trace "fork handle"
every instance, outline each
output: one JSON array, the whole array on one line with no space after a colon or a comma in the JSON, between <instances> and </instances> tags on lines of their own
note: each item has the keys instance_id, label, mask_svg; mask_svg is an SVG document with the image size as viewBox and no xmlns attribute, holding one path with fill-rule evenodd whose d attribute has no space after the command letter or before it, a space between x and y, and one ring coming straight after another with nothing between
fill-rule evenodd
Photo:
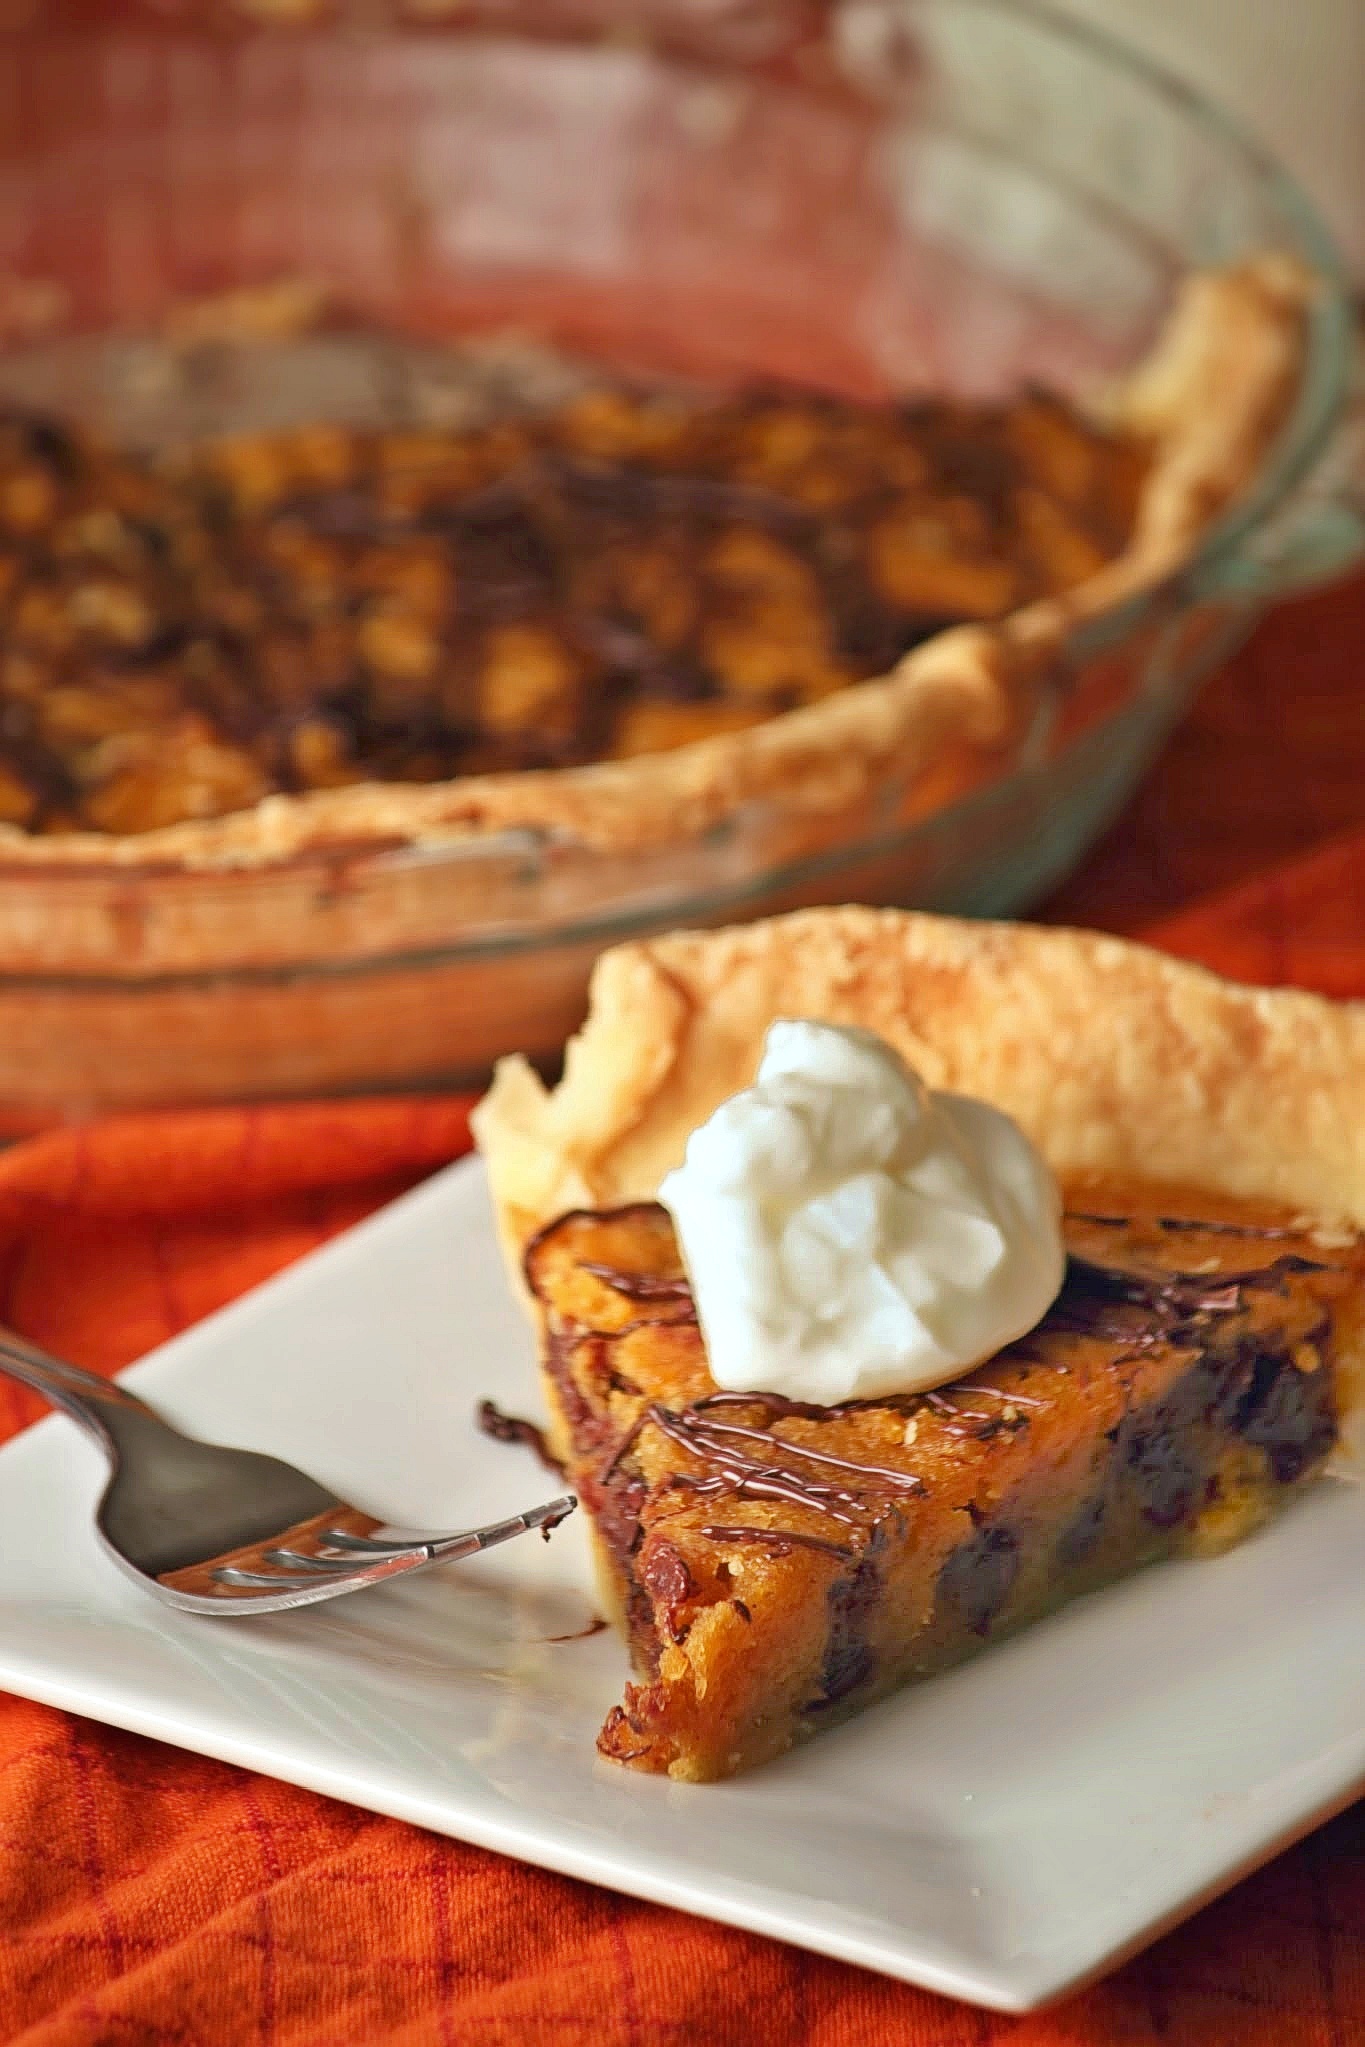
<instances>
[{"instance_id":1,"label":"fork handle","mask_svg":"<svg viewBox=\"0 0 1365 2047\"><path fill-rule=\"evenodd\" d=\"M116 1416L134 1412L164 1427L161 1418L130 1392L112 1382L56 1358L7 1330L0 1332L0 1371L44 1397L74 1420L108 1452L116 1430Z\"/></svg>"}]
</instances>

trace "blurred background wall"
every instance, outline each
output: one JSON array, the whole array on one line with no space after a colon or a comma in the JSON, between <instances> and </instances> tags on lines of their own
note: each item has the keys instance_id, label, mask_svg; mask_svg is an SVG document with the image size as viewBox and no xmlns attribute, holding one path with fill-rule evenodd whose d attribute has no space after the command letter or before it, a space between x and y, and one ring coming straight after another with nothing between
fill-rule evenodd
<instances>
[{"instance_id":1,"label":"blurred background wall","mask_svg":"<svg viewBox=\"0 0 1365 2047\"><path fill-rule=\"evenodd\" d=\"M1252 128L1301 180L1325 212L1365 289L1365 0L1054 0L1067 11L1113 31L1175 69Z\"/></svg>"}]
</instances>

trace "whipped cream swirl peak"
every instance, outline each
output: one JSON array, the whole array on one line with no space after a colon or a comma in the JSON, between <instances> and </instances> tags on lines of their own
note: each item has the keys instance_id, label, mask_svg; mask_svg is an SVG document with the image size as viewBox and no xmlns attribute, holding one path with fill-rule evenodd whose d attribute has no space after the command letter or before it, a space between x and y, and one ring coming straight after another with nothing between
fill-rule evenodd
<instances>
[{"instance_id":1,"label":"whipped cream swirl peak","mask_svg":"<svg viewBox=\"0 0 1365 2047\"><path fill-rule=\"evenodd\" d=\"M689 1139L684 1164L665 1178L658 1195L674 1221L716 1384L730 1391L769 1391L820 1405L931 1388L956 1378L1037 1324L1060 1290L1065 1269L1060 1196L1051 1172L1024 1132L1006 1114L976 1099L931 1091L886 1043L872 1033L806 1021L781 1021L770 1028L755 1083L724 1102Z\"/></svg>"}]
</instances>

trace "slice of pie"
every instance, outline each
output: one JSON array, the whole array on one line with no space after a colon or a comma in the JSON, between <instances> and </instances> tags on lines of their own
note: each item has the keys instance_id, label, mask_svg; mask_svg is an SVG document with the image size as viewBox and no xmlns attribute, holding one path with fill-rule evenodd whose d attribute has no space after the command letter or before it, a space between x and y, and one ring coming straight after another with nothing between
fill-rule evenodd
<instances>
[{"instance_id":1,"label":"slice of pie","mask_svg":"<svg viewBox=\"0 0 1365 2047\"><path fill-rule=\"evenodd\" d=\"M934 1673L1071 1596L1163 1554L1212 1551L1239 1539L1348 1449L1365 1387L1365 1010L1297 993L1242 989L1138 947L1089 935L846 908L617 949L599 964L591 1015L552 1094L519 1062L506 1062L477 1119L505 1234L535 1306L554 1441L594 1523L606 1595L626 1631L636 1678L602 1730L600 1748L616 1760L683 1778L711 1779L764 1760L912 1677ZM963 1378L935 1392L822 1407L715 1387L668 1214L650 1198L694 1127L753 1076L768 1025L790 1015L876 1030L935 1086L986 1098L1016 1117L1046 1156L1066 1191L1067 1278L1039 1327Z\"/></svg>"}]
</instances>

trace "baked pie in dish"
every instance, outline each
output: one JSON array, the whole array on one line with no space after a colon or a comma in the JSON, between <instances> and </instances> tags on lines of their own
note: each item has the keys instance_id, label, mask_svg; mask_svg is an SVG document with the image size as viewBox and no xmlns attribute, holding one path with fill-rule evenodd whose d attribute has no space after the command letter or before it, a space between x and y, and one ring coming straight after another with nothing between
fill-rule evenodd
<instances>
[{"instance_id":1,"label":"baked pie in dish","mask_svg":"<svg viewBox=\"0 0 1365 2047\"><path fill-rule=\"evenodd\" d=\"M505 406L455 429L404 398L365 429L325 426L222 440L277 375L297 419L348 379L442 392L451 350L403 383L400 345L340 331L214 358L225 398L187 355L173 458L132 457L28 418L0 438L0 1129L106 1108L479 1081L509 1048L551 1058L581 1018L590 963L612 937L850 897L1000 909L1037 894L1099 826L1250 606L1242 592L1198 602L1181 573L1278 501L1318 366L1317 274L1285 258L1188 277L1149 355L1089 410L1034 393L996 406L860 406L784 390L731 399L615 383L529 392L492 373ZM127 415L127 447L158 444L161 399ZM96 366L114 376L105 336L94 336Z\"/></svg>"},{"instance_id":2,"label":"baked pie in dish","mask_svg":"<svg viewBox=\"0 0 1365 2047\"><path fill-rule=\"evenodd\" d=\"M892 772L916 784L912 803L933 809L982 775L966 756L1028 726L1039 674L1075 625L1165 577L1250 480L1285 416L1299 372L1309 279L1285 260L1189 278L1152 356L1091 416L1039 391L993 407L946 401L872 405L783 391L727 397L600 382L561 404L461 426L361 429L321 424L153 456L108 450L46 416L0 416L0 859L5 865L241 868L341 846L450 846L516 828L627 852L694 837L769 794L798 813L854 806Z\"/></svg>"},{"instance_id":3,"label":"baked pie in dish","mask_svg":"<svg viewBox=\"0 0 1365 2047\"><path fill-rule=\"evenodd\" d=\"M363 430L326 425L213 443L173 462L109 452L44 416L0 416L0 820L34 833L142 834L250 808L269 793L302 795L369 782L419 784L641 756L740 731L879 675L940 630L1066 593L1118 557L1131 537L1146 461L1140 437L1089 423L1061 400L1031 391L1009 405L866 405L792 393L752 393L728 400L599 382L556 407L463 425Z\"/></svg>"},{"instance_id":4,"label":"baked pie in dish","mask_svg":"<svg viewBox=\"0 0 1365 2047\"><path fill-rule=\"evenodd\" d=\"M635 1677L601 1732L603 1754L642 1769L708 1780L767 1759L907 1680L939 1671L1077 1593L1165 1554L1214 1552L1249 1533L1330 1463L1357 1455L1365 1391L1365 1010L1300 993L1245 989L1142 948L1101 936L848 908L620 947L599 963L589 1018L552 1092L519 1060L504 1063L476 1119L507 1249L538 1325L551 1442L592 1518L605 1598L627 1637ZM872 1031L938 1089L1004 1110L1039 1148L1064 1196L1065 1278L1033 1327L946 1383L825 1403L716 1383L672 1216L655 1198L694 1130L753 1081L765 1035L783 1017Z\"/></svg>"}]
</instances>

